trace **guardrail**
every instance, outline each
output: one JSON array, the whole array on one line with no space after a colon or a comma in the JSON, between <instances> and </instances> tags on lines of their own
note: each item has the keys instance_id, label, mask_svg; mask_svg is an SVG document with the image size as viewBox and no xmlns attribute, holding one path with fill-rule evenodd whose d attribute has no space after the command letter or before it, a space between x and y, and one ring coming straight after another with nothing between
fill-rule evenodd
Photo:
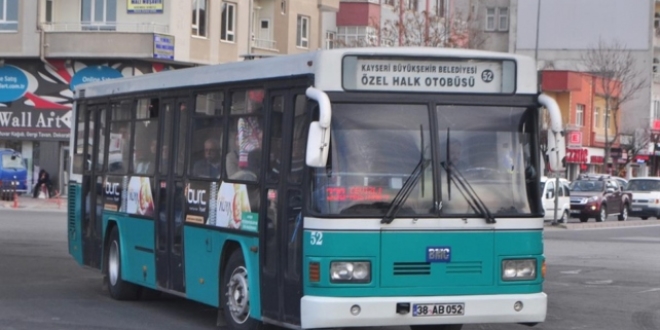
<instances>
[{"instance_id":1,"label":"guardrail","mask_svg":"<svg viewBox=\"0 0 660 330\"><path fill-rule=\"evenodd\" d=\"M169 33L169 25L150 22L132 23L106 22L88 22L79 21L75 22L42 22L41 24L45 32L121 32L144 33Z\"/></svg>"}]
</instances>

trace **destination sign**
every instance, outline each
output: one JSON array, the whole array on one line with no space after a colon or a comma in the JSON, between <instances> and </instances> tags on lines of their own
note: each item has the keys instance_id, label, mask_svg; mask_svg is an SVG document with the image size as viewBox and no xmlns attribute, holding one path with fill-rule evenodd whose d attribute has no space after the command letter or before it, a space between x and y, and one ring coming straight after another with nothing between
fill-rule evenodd
<instances>
[{"instance_id":1,"label":"destination sign","mask_svg":"<svg viewBox=\"0 0 660 330\"><path fill-rule=\"evenodd\" d=\"M485 93L490 94L513 93L515 88L515 65L513 61L489 60L442 60L407 58L399 58L391 59L350 56L346 56L343 60L343 86L344 90L373 91L432 92L453 93Z\"/></svg>"}]
</instances>

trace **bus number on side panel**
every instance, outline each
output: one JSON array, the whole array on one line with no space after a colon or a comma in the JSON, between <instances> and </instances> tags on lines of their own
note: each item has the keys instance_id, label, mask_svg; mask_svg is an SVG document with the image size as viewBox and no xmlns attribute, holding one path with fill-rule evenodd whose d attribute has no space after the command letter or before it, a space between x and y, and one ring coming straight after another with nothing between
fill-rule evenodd
<instances>
[{"instance_id":1,"label":"bus number on side panel","mask_svg":"<svg viewBox=\"0 0 660 330\"><path fill-rule=\"evenodd\" d=\"M319 231L312 231L310 234L310 245L323 245L323 233Z\"/></svg>"}]
</instances>

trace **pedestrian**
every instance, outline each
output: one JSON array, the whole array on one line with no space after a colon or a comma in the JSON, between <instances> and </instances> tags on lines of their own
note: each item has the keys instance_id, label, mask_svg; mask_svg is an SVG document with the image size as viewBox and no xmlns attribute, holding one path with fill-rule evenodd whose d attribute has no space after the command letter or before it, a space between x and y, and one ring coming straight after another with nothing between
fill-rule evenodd
<instances>
[{"instance_id":1,"label":"pedestrian","mask_svg":"<svg viewBox=\"0 0 660 330\"><path fill-rule=\"evenodd\" d=\"M42 169L41 169L38 175L38 180L34 187L33 192L33 198L38 198L40 193L41 192L45 190L45 198L49 198L50 192L52 185L49 174L46 170Z\"/></svg>"}]
</instances>

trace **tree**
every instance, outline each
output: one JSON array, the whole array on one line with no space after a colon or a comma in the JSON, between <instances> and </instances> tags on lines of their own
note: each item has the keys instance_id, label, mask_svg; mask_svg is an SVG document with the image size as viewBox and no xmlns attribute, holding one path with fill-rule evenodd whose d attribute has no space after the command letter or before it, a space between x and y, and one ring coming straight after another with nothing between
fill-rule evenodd
<instances>
[{"instance_id":1,"label":"tree","mask_svg":"<svg viewBox=\"0 0 660 330\"><path fill-rule=\"evenodd\" d=\"M635 92L646 84L647 82L643 75L635 67L635 61L632 53L625 45L616 40L609 43L599 38L598 44L595 47L588 49L582 57L582 61L589 72L597 76L595 89L597 94L604 98L605 104L605 155L604 159L606 164L610 161L610 151L612 144L616 141L619 136L619 122L621 106L633 98ZM614 120L613 127L613 136L609 138L610 117Z\"/></svg>"},{"instance_id":2,"label":"tree","mask_svg":"<svg viewBox=\"0 0 660 330\"><path fill-rule=\"evenodd\" d=\"M408 0L395 0L395 5L392 12L397 19L386 19L382 22L372 17L363 37L336 41L339 47L401 46L414 46L460 48L470 48L474 49L482 47L486 40L486 35L479 27L479 21L477 15L470 14L466 15L457 9L449 13L430 10L404 9L404 3Z\"/></svg>"},{"instance_id":3,"label":"tree","mask_svg":"<svg viewBox=\"0 0 660 330\"><path fill-rule=\"evenodd\" d=\"M642 129L644 128L639 128L632 131L620 133L620 143L622 150L626 150L627 155L625 166L632 162L639 153L641 151L647 148L652 139L652 132L650 128Z\"/></svg>"}]
</instances>

